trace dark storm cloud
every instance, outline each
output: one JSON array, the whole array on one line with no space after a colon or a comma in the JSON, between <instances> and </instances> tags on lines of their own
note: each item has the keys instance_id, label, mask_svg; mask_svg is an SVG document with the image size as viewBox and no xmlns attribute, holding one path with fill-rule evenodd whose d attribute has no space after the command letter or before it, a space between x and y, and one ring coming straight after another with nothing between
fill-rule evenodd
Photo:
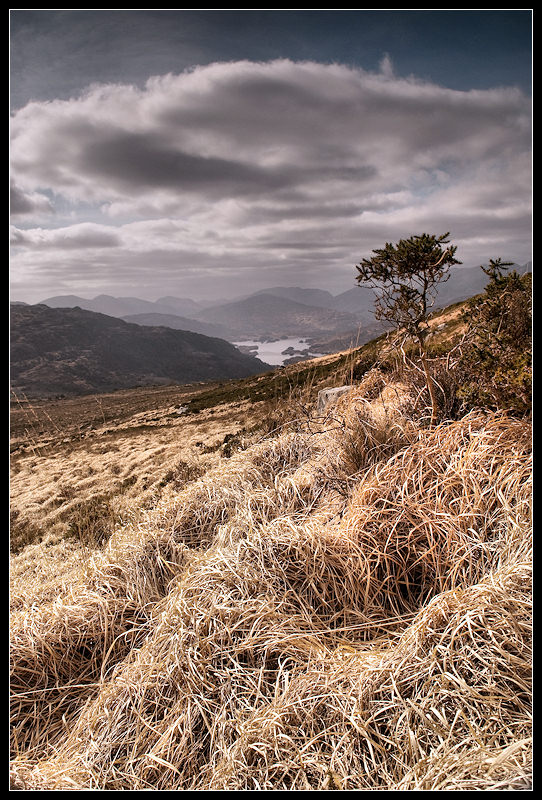
<instances>
[{"instance_id":1,"label":"dark storm cloud","mask_svg":"<svg viewBox=\"0 0 542 800\"><path fill-rule=\"evenodd\" d=\"M211 65L207 72L208 80L199 91L185 93L179 84L182 93L176 96L173 86L172 106L163 108L159 118L162 124L177 129L192 129L211 128L219 125L224 134L242 138L248 143L256 132L259 144L271 138L276 127L282 125L281 141L293 143L306 140L307 126L312 122L327 125L329 120L322 119L323 87L313 83L310 70L300 65L295 75L288 69L278 65L272 73L262 65L253 65L241 61L234 73L225 81L226 76L217 70L218 65ZM326 98L326 108L336 114L346 110L345 100L340 94ZM213 104L208 103L209 93L213 93ZM199 76L195 74L189 82L195 83ZM276 72L284 73L275 77Z\"/></svg>"},{"instance_id":2,"label":"dark storm cloud","mask_svg":"<svg viewBox=\"0 0 542 800\"><path fill-rule=\"evenodd\" d=\"M177 190L183 192L204 191L212 196L252 193L286 187L294 181L292 175L283 170L272 170L228 159L192 155L162 142L160 138L147 134L133 134L120 131L90 144L80 153L76 166L85 174L104 178L123 189L136 188L141 191L163 188Z\"/></svg>"},{"instance_id":3,"label":"dark storm cloud","mask_svg":"<svg viewBox=\"0 0 542 800\"><path fill-rule=\"evenodd\" d=\"M304 191L307 186L340 183L364 182L377 175L377 166L359 154L356 139L348 130L359 128L355 109L337 122L338 85L338 76L313 74L317 65L304 65L298 80L307 86L288 85L288 76L294 82L298 72L291 63L276 65L282 80L273 79L274 67L246 64L214 66L182 75L150 80L145 92L131 87L96 87L76 101L29 105L15 116L14 129L13 167L21 180L48 185L73 197L116 200L124 196L131 199L135 188L140 199L159 189L179 198L185 193L202 192L206 199L282 192L286 199L289 192ZM306 105L295 101L310 95L311 115ZM262 74L257 80L251 76L253 69ZM326 89L320 77L331 83Z\"/></svg>"}]
</instances>

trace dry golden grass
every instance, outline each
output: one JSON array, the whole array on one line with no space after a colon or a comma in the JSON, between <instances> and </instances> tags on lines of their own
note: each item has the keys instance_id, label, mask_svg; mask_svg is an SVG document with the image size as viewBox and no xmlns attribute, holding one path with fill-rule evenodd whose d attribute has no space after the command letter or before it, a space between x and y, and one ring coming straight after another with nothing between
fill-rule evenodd
<instances>
[{"instance_id":1,"label":"dry golden grass","mask_svg":"<svg viewBox=\"0 0 542 800\"><path fill-rule=\"evenodd\" d=\"M60 433L52 442L48 436L46 445L16 453L11 459L10 500L12 519L12 546L16 554L29 544L42 542L47 550L60 544L64 546L67 536L82 545L83 556L92 544L92 522L97 515L92 511L98 497L107 512L101 514L101 521L106 523L103 538L107 538L117 524L131 522L142 508L152 507L167 490L170 482L176 488L193 473L202 473L220 459L219 448L226 434L234 434L257 421L257 413L247 402L234 407L226 405L191 417L171 416L171 409L153 414L140 412L121 424L98 427L85 438L65 441ZM36 548L36 572L42 572L40 550ZM13 574L18 577L22 570L15 557ZM13 583L12 592L18 597L18 587ZM29 561L28 551L23 560Z\"/></svg>"},{"instance_id":2,"label":"dry golden grass","mask_svg":"<svg viewBox=\"0 0 542 800\"><path fill-rule=\"evenodd\" d=\"M530 695L531 441L528 423L479 411L431 430L417 427L410 414L413 402L404 386L389 387L369 403L366 384L344 398L324 416L265 439L228 459L218 459L204 474L180 488L169 484L154 504L117 528L104 548L70 556L54 597L52 576L23 598L23 567L15 580L20 597L12 619L13 762L12 787L18 789L196 790L513 789L530 786Z\"/></svg>"}]
</instances>

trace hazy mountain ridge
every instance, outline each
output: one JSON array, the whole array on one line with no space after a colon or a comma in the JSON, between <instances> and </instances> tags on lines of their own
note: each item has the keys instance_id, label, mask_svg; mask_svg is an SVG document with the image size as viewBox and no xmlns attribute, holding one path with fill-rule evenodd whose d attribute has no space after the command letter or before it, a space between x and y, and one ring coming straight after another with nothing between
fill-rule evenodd
<instances>
[{"instance_id":1,"label":"hazy mountain ridge","mask_svg":"<svg viewBox=\"0 0 542 800\"><path fill-rule=\"evenodd\" d=\"M184 297L164 296L156 300L155 304L165 309L171 309L171 312L181 316L186 316L188 317L202 309L203 305L193 299Z\"/></svg>"},{"instance_id":2,"label":"hazy mountain ridge","mask_svg":"<svg viewBox=\"0 0 542 800\"><path fill-rule=\"evenodd\" d=\"M236 338L236 334L230 329L223 325L200 321L192 318L172 314L152 313L144 313L130 315L120 318L129 323L145 326L160 327L166 327L178 330L183 330L201 334L210 337L224 339L229 342Z\"/></svg>"},{"instance_id":3,"label":"hazy mountain ridge","mask_svg":"<svg viewBox=\"0 0 542 800\"><path fill-rule=\"evenodd\" d=\"M46 306L71 308L76 307L122 319L133 324L148 326L165 326L172 329L191 331L233 342L243 339L279 339L292 337L334 341L367 340L365 333L375 334L379 331L374 314L375 293L367 286L356 285L336 296L323 289L279 286L266 288L224 303L210 300L198 302L186 297L164 296L153 302L132 297L114 297L102 294L90 300L71 295L51 297L42 302ZM479 267L461 267L451 268L448 279L440 284L434 306L435 310L482 292L489 279ZM521 274L532 270L532 262L512 266Z\"/></svg>"},{"instance_id":4,"label":"hazy mountain ridge","mask_svg":"<svg viewBox=\"0 0 542 800\"><path fill-rule=\"evenodd\" d=\"M215 309L262 295L272 295L313 307L331 308L352 313L360 311L372 312L374 295L371 289L354 283L353 287L336 295L326 290L313 287L295 287L281 286L265 288L224 301L208 299L204 301L198 301L185 297L165 296L153 301L132 297L114 297L103 293L91 299L80 297L76 295L60 295L47 298L39 303L53 307L76 307L120 317L143 313L163 313L192 318L211 307ZM450 269L450 278L439 286L439 298L447 303L450 297L452 302L461 295L468 297L484 288L488 279L478 265L470 267L461 266ZM521 274L532 270L532 261L522 265L514 264L512 268Z\"/></svg>"},{"instance_id":5,"label":"hazy mountain ridge","mask_svg":"<svg viewBox=\"0 0 542 800\"><path fill-rule=\"evenodd\" d=\"M344 331L356 326L357 318L351 314L327 308L309 306L286 298L264 293L251 296L245 300L213 307L197 313L196 319L225 325L238 332L239 337L248 339L261 337L284 338L291 336L305 336L324 332L331 333Z\"/></svg>"},{"instance_id":6,"label":"hazy mountain ridge","mask_svg":"<svg viewBox=\"0 0 542 800\"><path fill-rule=\"evenodd\" d=\"M13 390L34 397L61 394L80 394L109 391L143 385L237 378L246 377L265 371L270 367L259 360L241 353L228 342L196 333L161 327L148 327L136 325L105 315L77 308L52 309L45 305L23 306L14 305L11 309L11 377Z\"/></svg>"},{"instance_id":7,"label":"hazy mountain ridge","mask_svg":"<svg viewBox=\"0 0 542 800\"><path fill-rule=\"evenodd\" d=\"M82 298L76 295L62 295L51 297L41 301L41 304L56 308L70 308L79 307L86 310L104 314L114 317L122 317L135 314L156 313L171 314L185 316L196 312L201 309L201 305L188 298L165 297L154 301L149 301L134 297L114 297L103 293L91 299Z\"/></svg>"},{"instance_id":8,"label":"hazy mountain ridge","mask_svg":"<svg viewBox=\"0 0 542 800\"><path fill-rule=\"evenodd\" d=\"M480 267L458 267L450 269L450 277L439 285L435 307L442 307L471 297L483 291L489 280L487 276ZM508 271L514 270L521 275L532 271L532 262L528 262L522 265L513 264Z\"/></svg>"},{"instance_id":9,"label":"hazy mountain ridge","mask_svg":"<svg viewBox=\"0 0 542 800\"><path fill-rule=\"evenodd\" d=\"M253 295L271 294L278 297L282 297L300 303L315 307L331 308L335 307L334 305L335 297L329 291L316 288L288 287L281 286L279 287L272 287L259 290L253 293Z\"/></svg>"}]
</instances>

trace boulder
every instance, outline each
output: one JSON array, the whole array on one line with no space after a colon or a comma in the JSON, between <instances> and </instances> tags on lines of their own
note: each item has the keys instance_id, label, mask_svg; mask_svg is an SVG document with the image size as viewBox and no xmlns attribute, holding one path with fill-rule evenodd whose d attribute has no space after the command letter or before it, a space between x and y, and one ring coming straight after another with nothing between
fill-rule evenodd
<instances>
[{"instance_id":1,"label":"boulder","mask_svg":"<svg viewBox=\"0 0 542 800\"><path fill-rule=\"evenodd\" d=\"M349 385L325 389L318 392L318 396L317 407L318 413L322 413L328 406L335 402L342 395L352 390L353 386Z\"/></svg>"}]
</instances>

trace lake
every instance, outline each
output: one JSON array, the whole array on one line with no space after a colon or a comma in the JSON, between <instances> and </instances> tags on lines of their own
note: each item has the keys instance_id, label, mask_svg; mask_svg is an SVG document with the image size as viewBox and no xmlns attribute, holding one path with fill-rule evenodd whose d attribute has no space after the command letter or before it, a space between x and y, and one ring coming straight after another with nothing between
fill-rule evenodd
<instances>
[{"instance_id":1,"label":"lake","mask_svg":"<svg viewBox=\"0 0 542 800\"><path fill-rule=\"evenodd\" d=\"M283 339L273 342L261 342L250 340L241 341L233 343L238 347L240 346L249 347L257 347L257 351L251 349L251 353L257 357L262 361L272 366L278 366L283 364L285 360L299 353L288 353L284 355L283 351L291 347L297 351L302 351L309 347L305 339ZM316 357L322 354L311 352L311 356Z\"/></svg>"}]
</instances>

